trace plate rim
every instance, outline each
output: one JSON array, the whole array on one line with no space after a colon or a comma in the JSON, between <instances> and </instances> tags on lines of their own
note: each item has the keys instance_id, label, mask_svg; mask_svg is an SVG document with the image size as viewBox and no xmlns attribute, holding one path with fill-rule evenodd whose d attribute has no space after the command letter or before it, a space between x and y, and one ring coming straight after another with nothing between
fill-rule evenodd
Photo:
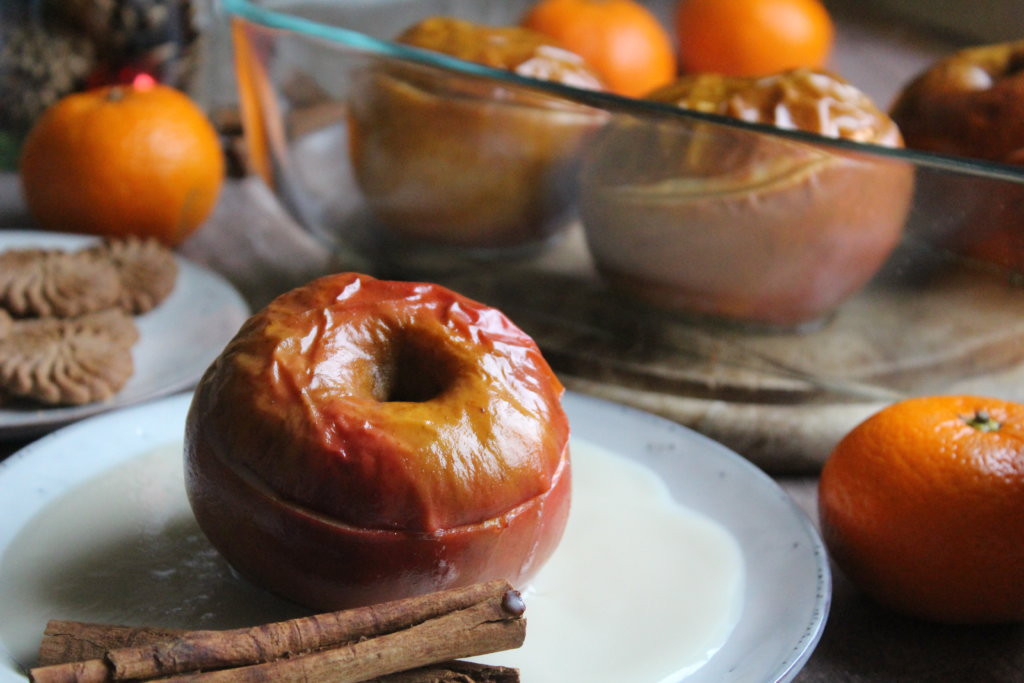
<instances>
[{"instance_id":1,"label":"plate rim","mask_svg":"<svg viewBox=\"0 0 1024 683\"><path fill-rule=\"evenodd\" d=\"M807 514L785 490L768 474L756 464L720 442L693 429L646 410L598 397L567 390L564 398L570 403L588 404L598 409L621 413L629 419L648 423L659 430L699 444L716 458L724 460L760 486L776 495L779 503L802 533L814 558L817 572L814 590L816 598L806 628L787 657L760 680L781 683L792 680L807 663L820 641L827 623L832 601L833 581L827 548L816 527ZM680 683L700 677L699 669L691 675L678 680L668 679L658 683ZM729 639L709 660L709 664L725 650ZM658 474L659 478L671 489L673 485ZM685 506L687 501L678 501ZM715 522L721 522L709 516Z\"/></svg>"},{"instance_id":2,"label":"plate rim","mask_svg":"<svg viewBox=\"0 0 1024 683\"><path fill-rule=\"evenodd\" d=\"M39 466L37 459L58 459L61 442L75 441L82 432L96 432L122 425L124 438L114 441L119 445L106 454L84 459L77 467L96 470L84 476L66 469L53 477L52 490L28 506L23 502L15 507L19 512L11 525L0 524L0 562L20 529L41 509L72 487L116 465L140 456L146 447L183 437L185 415L192 400L192 392L186 391L91 416L58 429L25 446L0 462L0 489L13 490L5 483L24 467ZM825 546L809 517L775 480L753 463L729 448L698 432L649 412L595 397L566 391L564 401L572 425L572 414L584 408L606 414L617 413L627 420L640 420L657 430L699 443L709 452L704 455L723 459L757 485L778 496L780 504L803 535L816 562L817 580L812 612L801 636L794 642L789 654L772 671L765 671L761 680L781 682L791 680L804 666L818 644L826 624L831 603L832 581ZM0 640L0 683L24 681L23 673L4 643ZM680 679L672 677L661 682L693 680L701 674L700 669ZM575 438L600 446L600 442L578 433ZM173 421L154 421L155 417L164 414L176 417ZM712 656L709 663L729 646L731 634L719 652ZM148 432L139 426L148 423L157 427ZM658 477L671 489L673 485L658 472ZM633 455L625 454L626 459L638 461ZM717 523L714 517L701 512Z\"/></svg>"},{"instance_id":3,"label":"plate rim","mask_svg":"<svg viewBox=\"0 0 1024 683\"><path fill-rule=\"evenodd\" d=\"M109 399L78 406L41 407L25 412L26 418L14 421L4 421L0 407L0 441L11 441L39 436L53 430L93 416L130 407L186 390L195 385L203 372L199 371L182 374L173 381L147 388L122 401L117 393ZM5 227L0 230L0 251L12 248L26 248L34 245L46 248L65 248L72 249L99 242L104 238L95 235ZM184 276L217 287L224 299L239 316L240 321L251 315L251 308L237 288L222 275L173 251L173 255L179 269L179 283ZM159 307L143 315L159 314Z\"/></svg>"}]
</instances>

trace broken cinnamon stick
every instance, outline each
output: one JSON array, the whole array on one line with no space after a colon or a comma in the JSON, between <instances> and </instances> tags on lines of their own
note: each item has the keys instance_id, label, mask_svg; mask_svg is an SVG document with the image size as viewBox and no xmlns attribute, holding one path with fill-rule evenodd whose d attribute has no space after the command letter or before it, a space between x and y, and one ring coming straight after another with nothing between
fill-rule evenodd
<instances>
[{"instance_id":1,"label":"broken cinnamon stick","mask_svg":"<svg viewBox=\"0 0 1024 683\"><path fill-rule=\"evenodd\" d=\"M67 681L95 678L104 679L109 677L108 665L102 658L107 650L162 641L183 635L188 631L147 627L134 627L59 620L51 620L47 626L40 652L39 665L72 664ZM520 683L519 670L515 668L465 661L449 661L386 675L372 679L365 683Z\"/></svg>"},{"instance_id":2,"label":"broken cinnamon stick","mask_svg":"<svg viewBox=\"0 0 1024 683\"><path fill-rule=\"evenodd\" d=\"M243 670L288 663L291 671L313 670L327 665L353 671L359 678L343 679L357 681L445 660L520 646L525 635L525 623L520 617L524 608L518 594L505 581L496 581L394 602L229 631L193 631L168 640L107 649L101 658L38 667L30 672L31 679L43 683L71 681L79 683L132 679L137 680L226 667L242 667L225 670L233 675L259 675L259 671L241 674ZM51 622L40 649L42 665L55 659L46 652L66 652L71 646L64 642L46 643L50 639L68 638L67 622ZM378 662L372 670L362 671L361 658L371 658ZM82 634L89 634L88 625L79 625ZM313 653L290 659L281 659L298 653ZM272 680L279 680L277 670L270 673ZM93 633L95 643L103 642ZM85 655L96 655L95 649Z\"/></svg>"},{"instance_id":3,"label":"broken cinnamon stick","mask_svg":"<svg viewBox=\"0 0 1024 683\"><path fill-rule=\"evenodd\" d=\"M45 628L38 655L39 666L69 663L95 659L102 659L108 650L146 645L169 640L185 635L185 630L101 624L66 620L50 620Z\"/></svg>"},{"instance_id":4,"label":"broken cinnamon stick","mask_svg":"<svg viewBox=\"0 0 1024 683\"><path fill-rule=\"evenodd\" d=\"M453 661L442 664L423 667L407 671L399 672L372 679L365 683L520 683L519 669L462 661Z\"/></svg>"},{"instance_id":5,"label":"broken cinnamon stick","mask_svg":"<svg viewBox=\"0 0 1024 683\"><path fill-rule=\"evenodd\" d=\"M40 667L49 665L77 663L67 680L96 678L105 679L110 675L106 662L102 659L108 650L156 643L173 639L189 633L184 630L153 627L136 627L62 620L50 620L45 629L39 652L38 663ZM465 661L449 661L374 678L366 683L520 683L519 669Z\"/></svg>"},{"instance_id":6,"label":"broken cinnamon stick","mask_svg":"<svg viewBox=\"0 0 1024 683\"><path fill-rule=\"evenodd\" d=\"M260 683L271 680L277 683L307 683L314 680L335 683L361 683L375 677L454 658L473 656L520 647L525 639L525 620L510 614L500 601L483 602L424 622L409 628L373 638L292 658L285 658L259 664L162 679L166 683Z\"/></svg>"}]
</instances>

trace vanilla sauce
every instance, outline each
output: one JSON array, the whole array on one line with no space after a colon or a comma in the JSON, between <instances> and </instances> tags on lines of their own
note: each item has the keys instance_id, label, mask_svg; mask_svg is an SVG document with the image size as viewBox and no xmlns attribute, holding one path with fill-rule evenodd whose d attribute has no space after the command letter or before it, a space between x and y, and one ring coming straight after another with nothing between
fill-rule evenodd
<instances>
[{"instance_id":1,"label":"vanilla sauce","mask_svg":"<svg viewBox=\"0 0 1024 683\"><path fill-rule=\"evenodd\" d=\"M647 468L588 443L573 440L573 500L568 529L555 555L523 593L526 602L527 642L518 650L479 657L479 661L520 667L525 682L538 683L572 680L657 683L696 669L725 642L741 610L743 597L743 557L733 537L716 523L673 502L662 480ZM21 666L32 667L46 622L51 618L175 628L230 628L296 617L305 612L240 580L207 542L192 516L183 488L181 444L176 442L129 460L102 476L83 482L42 510L19 532L0 562L0 639Z\"/></svg>"},{"instance_id":2,"label":"vanilla sauce","mask_svg":"<svg viewBox=\"0 0 1024 683\"><path fill-rule=\"evenodd\" d=\"M524 681L532 683L641 681L647 683L675 680L699 668L726 640L743 608L743 554L733 537L716 523L673 502L663 481L648 468L586 442L572 441L573 497L569 523L559 549L526 590L527 642L518 650L480 657L478 661L519 667Z\"/></svg>"}]
</instances>

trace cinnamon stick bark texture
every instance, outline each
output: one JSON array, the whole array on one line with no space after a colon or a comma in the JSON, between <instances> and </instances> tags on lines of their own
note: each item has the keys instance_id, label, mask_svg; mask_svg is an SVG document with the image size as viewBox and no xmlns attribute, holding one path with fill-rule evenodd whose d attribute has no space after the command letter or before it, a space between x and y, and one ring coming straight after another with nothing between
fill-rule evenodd
<instances>
[{"instance_id":1,"label":"cinnamon stick bark texture","mask_svg":"<svg viewBox=\"0 0 1024 683\"><path fill-rule=\"evenodd\" d=\"M170 640L181 636L188 632L183 630L100 624L63 620L50 620L47 625L40 646L38 657L38 665L43 666L103 658L108 650L119 648L140 646Z\"/></svg>"},{"instance_id":2,"label":"cinnamon stick bark texture","mask_svg":"<svg viewBox=\"0 0 1024 683\"><path fill-rule=\"evenodd\" d=\"M493 582L367 607L228 631L196 631L183 633L156 629L136 629L54 621L48 626L40 650L40 666L30 672L31 679L40 683L141 680L185 674L177 680L287 680L361 681L446 660L519 647L525 638L524 606L518 593L505 581ZM89 661L66 662L68 655L80 655ZM495 670L494 676L509 675ZM479 680L471 678L435 680ZM492 678L497 681L516 679Z\"/></svg>"},{"instance_id":3,"label":"cinnamon stick bark texture","mask_svg":"<svg viewBox=\"0 0 1024 683\"><path fill-rule=\"evenodd\" d=\"M373 679L365 683L520 683L519 669L460 661L454 661L439 665L433 665L412 670L400 672Z\"/></svg>"},{"instance_id":4,"label":"cinnamon stick bark texture","mask_svg":"<svg viewBox=\"0 0 1024 683\"><path fill-rule=\"evenodd\" d=\"M241 683L273 681L277 683L307 683L312 680L333 683L360 683L379 676L454 658L473 656L520 647L525 638L525 621L518 617L512 617L499 602L486 602L433 619L413 627L382 636L293 658L281 659L257 665L163 679L167 683Z\"/></svg>"}]
</instances>

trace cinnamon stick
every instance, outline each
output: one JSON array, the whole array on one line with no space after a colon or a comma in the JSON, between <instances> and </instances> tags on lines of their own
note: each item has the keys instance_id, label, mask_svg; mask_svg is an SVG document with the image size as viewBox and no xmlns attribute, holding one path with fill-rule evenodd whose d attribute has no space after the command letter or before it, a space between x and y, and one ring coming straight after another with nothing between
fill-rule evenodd
<instances>
[{"instance_id":1,"label":"cinnamon stick","mask_svg":"<svg viewBox=\"0 0 1024 683\"><path fill-rule=\"evenodd\" d=\"M372 679L365 683L520 683L519 669L462 661L453 661L442 664L423 667L407 671L399 672Z\"/></svg>"},{"instance_id":2,"label":"cinnamon stick","mask_svg":"<svg viewBox=\"0 0 1024 683\"><path fill-rule=\"evenodd\" d=\"M132 627L52 620L44 640L51 641L50 650L40 661L40 665L73 664L62 669L60 675L70 682L84 680L109 680L109 669L102 657L107 649L131 643L141 644L166 639L162 634L183 634L188 632L147 627ZM520 683L519 670L515 668L456 660L426 666L376 677L364 683ZM71 644L57 650L56 645L64 642ZM83 661L75 660L78 655L90 658Z\"/></svg>"},{"instance_id":3,"label":"cinnamon stick","mask_svg":"<svg viewBox=\"0 0 1024 683\"><path fill-rule=\"evenodd\" d=\"M101 624L66 620L50 620L45 628L38 655L38 665L44 666L96 659L102 659L108 650L119 648L139 646L170 640L186 634L185 630Z\"/></svg>"},{"instance_id":4,"label":"cinnamon stick","mask_svg":"<svg viewBox=\"0 0 1024 683\"><path fill-rule=\"evenodd\" d=\"M407 629L370 639L293 658L280 659L265 663L164 679L164 683L253 683L271 681L278 683L306 683L313 681L336 683L361 683L383 675L450 659L484 654L519 647L525 639L525 620L510 615L500 602L485 602L432 619Z\"/></svg>"},{"instance_id":5,"label":"cinnamon stick","mask_svg":"<svg viewBox=\"0 0 1024 683\"><path fill-rule=\"evenodd\" d=\"M39 666L76 663L66 680L96 679L103 680L109 678L109 671L103 658L108 650L166 641L187 634L185 630L103 624L63 620L50 620L46 627L40 648L38 662ZM374 678L366 683L520 683L519 669L464 661L449 661Z\"/></svg>"},{"instance_id":6,"label":"cinnamon stick","mask_svg":"<svg viewBox=\"0 0 1024 683\"><path fill-rule=\"evenodd\" d=\"M30 672L31 679L40 683L65 682L83 683L131 679L136 680L227 667L237 667L232 675L259 675L259 671L241 674L244 669L256 669L260 664L283 665L294 671L347 662L343 668L359 672L362 665L355 660L368 657L379 661L371 671L356 674L358 681L444 660L520 646L525 635L525 623L520 617L524 608L518 594L503 580L399 601L230 631L173 632L160 629L136 629L56 621L49 624L40 651L40 666ZM77 653L93 660L66 662L69 653ZM301 652L323 655L286 658ZM269 675L279 681L276 670Z\"/></svg>"}]
</instances>

